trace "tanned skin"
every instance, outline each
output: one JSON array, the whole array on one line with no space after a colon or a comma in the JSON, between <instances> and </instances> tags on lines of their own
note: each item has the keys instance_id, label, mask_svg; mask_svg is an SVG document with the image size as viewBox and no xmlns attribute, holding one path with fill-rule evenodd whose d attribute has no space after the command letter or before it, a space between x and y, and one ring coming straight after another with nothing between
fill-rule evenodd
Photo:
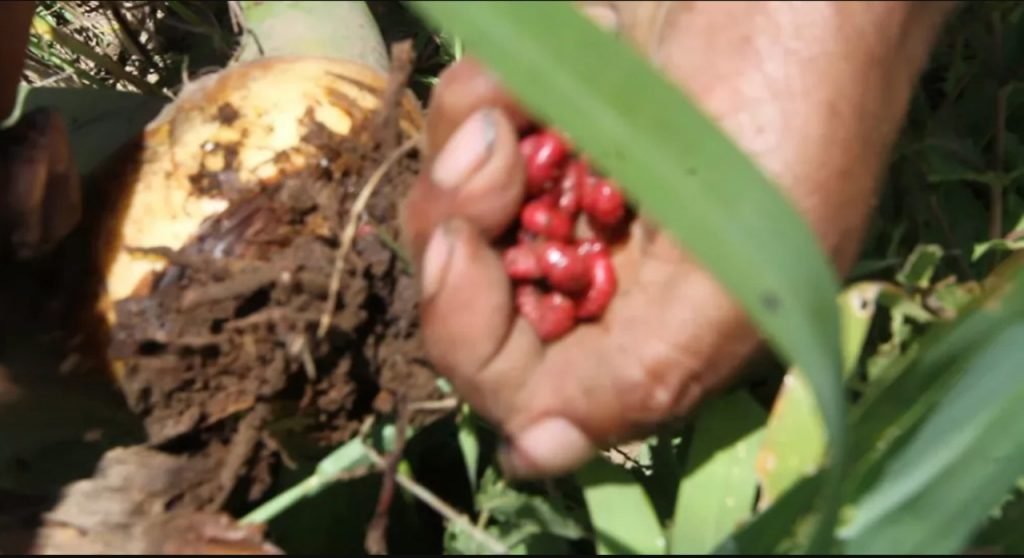
<instances>
[{"instance_id":1,"label":"tanned skin","mask_svg":"<svg viewBox=\"0 0 1024 558\"><path fill-rule=\"evenodd\" d=\"M524 123L523 111L491 72L469 57L445 70L429 101L423 171L404 204L403 225L421 280L423 338L433 362L472 406L502 429L508 438L501 460L508 475L540 478L564 473L583 463L600 447L641 434L666 420L686 415L710 394L735 381L742 365L762 343L740 306L685 251L650 223L641 223L615 261L620 281L619 292L600 323L579 328L553 345L541 345L528 324L515 317L509 282L492 239L514 219L523 196L523 164L517 146L517 127ZM846 274L856 260L893 144L905 118L911 92L954 2L591 2L576 3L592 20L627 39L683 90L770 176L807 221L840 274ZM0 23L0 109L9 114L23 62L33 3L6 3ZM22 192L36 192L14 179L1 186ZM30 214L38 195L20 203L22 217ZM49 136L51 146L67 140L58 129ZM21 160L0 161L10 167Z\"/></svg>"},{"instance_id":2,"label":"tanned skin","mask_svg":"<svg viewBox=\"0 0 1024 558\"><path fill-rule=\"evenodd\" d=\"M448 67L435 89L428 108L425 166L404 207L404 230L421 275L423 336L432 361L476 410L499 426L508 438L501 460L506 473L522 477L561 475L586 461L597 448L642 434L668 419L684 416L711 394L736 380L741 366L761 344L756 329L724 289L668 237L649 224L639 226L615 261L620 281L618 293L600 323L579 328L550 346L540 343L527 322L515 316L510 285L492 239L515 219L523 194L523 162L518 152L516 130L523 120L521 107L489 71L470 58ZM625 36L707 112L724 130L771 177L808 222L840 274L845 274L856 260L890 152L906 114L911 93L952 4L934 2L580 2L581 8L603 25Z\"/></svg>"}]
</instances>

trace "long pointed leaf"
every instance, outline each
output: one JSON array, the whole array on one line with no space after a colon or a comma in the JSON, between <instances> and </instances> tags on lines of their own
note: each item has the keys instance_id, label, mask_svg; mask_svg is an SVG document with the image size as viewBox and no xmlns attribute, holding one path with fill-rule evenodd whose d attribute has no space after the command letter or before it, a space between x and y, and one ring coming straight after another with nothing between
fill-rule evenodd
<instances>
[{"instance_id":1,"label":"long pointed leaf","mask_svg":"<svg viewBox=\"0 0 1024 558\"><path fill-rule=\"evenodd\" d=\"M642 484L626 470L600 457L592 460L576 473L576 478L582 488L594 530L599 554L661 554L665 552L667 543L653 506Z\"/></svg>"},{"instance_id":2,"label":"long pointed leaf","mask_svg":"<svg viewBox=\"0 0 1024 558\"><path fill-rule=\"evenodd\" d=\"M464 40L468 52L486 62L535 115L567 134L574 145L593 158L601 169L619 182L644 213L664 227L707 267L740 302L775 349L805 373L822 410L832 446L827 505L814 547L830 544L845 456L845 423L840 374L835 275L806 224L756 166L684 94L623 43L597 29L566 2L412 2L413 7L436 24ZM773 242L754 242L769 237Z\"/></svg>"},{"instance_id":3,"label":"long pointed leaf","mask_svg":"<svg viewBox=\"0 0 1024 558\"><path fill-rule=\"evenodd\" d=\"M850 553L945 554L959 552L974 531L1024 472L1024 424L1019 415L1024 403L1024 376L1020 373L1024 355L1024 319L1023 315L1015 325L997 335L980 354L969 363L967 371L909 442L887 466L881 479L859 503L856 518L843 533Z\"/></svg>"},{"instance_id":4,"label":"long pointed leaf","mask_svg":"<svg viewBox=\"0 0 1024 558\"><path fill-rule=\"evenodd\" d=\"M921 424L965 371L965 367L956 365L972 357L972 353L989 339L1018 321L1024 313L1024 267L1009 261L995 273L1001 278L990 282L990 293L974 303L974 307L955 322L937 326L920 340L914 348L894 363L872 387L871 391L852 413L852 457L857 461L851 470L850 487L852 497L859 497L877 474L889 455Z\"/></svg>"},{"instance_id":5,"label":"long pointed leaf","mask_svg":"<svg viewBox=\"0 0 1024 558\"><path fill-rule=\"evenodd\" d=\"M785 492L763 512L719 544L713 553L719 555L749 555L788 554L794 547L801 546L797 542L807 530L806 525L814 515L811 507L816 493L820 490L823 479L823 471L802 479Z\"/></svg>"},{"instance_id":6,"label":"long pointed leaf","mask_svg":"<svg viewBox=\"0 0 1024 558\"><path fill-rule=\"evenodd\" d=\"M670 542L672 554L707 554L751 515L758 484L754 469L754 461L764 430L765 412L747 392L740 391L709 402L697 419L690 449L690 462L700 463L686 474L678 490Z\"/></svg>"},{"instance_id":7,"label":"long pointed leaf","mask_svg":"<svg viewBox=\"0 0 1024 558\"><path fill-rule=\"evenodd\" d=\"M815 405L812 391L805 378L796 370L791 370L785 376L772 408L757 460L757 473L762 485L758 509L764 509L800 479L818 471L826 450L826 433L820 413ZM878 297L886 286L876 281L863 281L850 286L843 290L837 301L840 314L841 344L844 377L848 380L855 370L874 314Z\"/></svg>"}]
</instances>

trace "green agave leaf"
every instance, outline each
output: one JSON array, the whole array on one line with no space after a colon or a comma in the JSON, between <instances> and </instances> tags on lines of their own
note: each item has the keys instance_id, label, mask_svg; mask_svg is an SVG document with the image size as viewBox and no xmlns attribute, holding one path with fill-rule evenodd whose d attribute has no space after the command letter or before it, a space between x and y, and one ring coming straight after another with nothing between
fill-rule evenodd
<instances>
[{"instance_id":1,"label":"green agave leaf","mask_svg":"<svg viewBox=\"0 0 1024 558\"><path fill-rule=\"evenodd\" d=\"M1024 531L1020 527L1024 522L1024 495L1020 491L1021 482L1018 482L1017 494L998 511L998 516L986 526L974 539L971 546L986 550L991 553L1000 553L1006 555L1017 555L1024 554Z\"/></svg>"},{"instance_id":2,"label":"green agave leaf","mask_svg":"<svg viewBox=\"0 0 1024 558\"><path fill-rule=\"evenodd\" d=\"M746 391L741 391L710 401L698 415L690 448L690 469L680 484L677 495L669 548L673 554L706 554L751 515L758 485L753 466L757 448L763 435L766 413Z\"/></svg>"},{"instance_id":3,"label":"green agave leaf","mask_svg":"<svg viewBox=\"0 0 1024 558\"><path fill-rule=\"evenodd\" d=\"M909 441L887 464L880 479L858 503L855 519L841 533L848 551L855 554L948 554L958 552L989 513L1003 498L1024 471L1024 421L1020 421L1020 410L1024 404L1024 375L1020 374L1020 364L1024 359L1024 315L1019 315L1015 324L997 334L966 366L965 372Z\"/></svg>"},{"instance_id":4,"label":"green agave leaf","mask_svg":"<svg viewBox=\"0 0 1024 558\"><path fill-rule=\"evenodd\" d=\"M834 301L838 291L836 277L805 222L756 166L696 106L629 47L589 23L566 2L412 2L413 7L437 25L463 39L467 52L485 61L534 114L567 134L569 139L618 182L645 213L662 225L719 279L749 313L773 347L806 374L827 425L831 446L828 503L814 546L818 549L830 544L845 456L845 421L841 385L837 314ZM773 238L769 244L752 239Z\"/></svg>"},{"instance_id":5,"label":"green agave leaf","mask_svg":"<svg viewBox=\"0 0 1024 558\"><path fill-rule=\"evenodd\" d=\"M863 493L893 450L900 446L938 405L967 368L957 364L966 362L990 339L1019 321L1024 314L1024 266L1008 272L1016 264L1009 262L995 274L1005 278L991 283L987 295L978 299L956 322L938 324L897 360L872 384L869 392L852 412L852 456L857 460L851 472L850 489L854 497Z\"/></svg>"},{"instance_id":6,"label":"green agave leaf","mask_svg":"<svg viewBox=\"0 0 1024 558\"><path fill-rule=\"evenodd\" d=\"M666 550L666 540L653 506L642 484L624 469L598 456L576 473L576 478L582 488L589 512L599 554L663 554Z\"/></svg>"}]
</instances>

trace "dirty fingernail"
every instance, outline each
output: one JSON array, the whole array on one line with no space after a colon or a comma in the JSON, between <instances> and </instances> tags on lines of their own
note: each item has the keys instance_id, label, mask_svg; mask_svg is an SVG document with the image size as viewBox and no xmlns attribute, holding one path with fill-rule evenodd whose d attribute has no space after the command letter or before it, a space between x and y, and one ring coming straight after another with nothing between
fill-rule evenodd
<instances>
[{"instance_id":1,"label":"dirty fingernail","mask_svg":"<svg viewBox=\"0 0 1024 558\"><path fill-rule=\"evenodd\" d=\"M581 464L593 454L595 449L587 436L571 422L563 418L544 418L514 438L511 444L503 449L499 455L500 466L505 474L511 477L522 478L554 476L566 473Z\"/></svg>"},{"instance_id":2,"label":"dirty fingernail","mask_svg":"<svg viewBox=\"0 0 1024 558\"><path fill-rule=\"evenodd\" d=\"M478 111L472 115L455 131L439 154L433 165L431 176L434 183L439 187L449 189L457 188L482 167L491 154L496 135L496 126L494 109L486 108Z\"/></svg>"},{"instance_id":3,"label":"dirty fingernail","mask_svg":"<svg viewBox=\"0 0 1024 558\"><path fill-rule=\"evenodd\" d=\"M429 298L439 289L451 258L452 244L450 233L446 224L442 224L435 229L430 238L424 253L422 268L422 298Z\"/></svg>"}]
</instances>

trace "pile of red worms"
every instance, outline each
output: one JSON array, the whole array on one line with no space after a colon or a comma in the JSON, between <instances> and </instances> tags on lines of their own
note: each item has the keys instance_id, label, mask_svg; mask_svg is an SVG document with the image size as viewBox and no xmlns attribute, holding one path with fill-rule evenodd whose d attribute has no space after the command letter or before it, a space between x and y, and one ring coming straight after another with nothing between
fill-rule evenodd
<instances>
[{"instance_id":1,"label":"pile of red worms","mask_svg":"<svg viewBox=\"0 0 1024 558\"><path fill-rule=\"evenodd\" d=\"M596 173L585 159L572 152L566 140L556 132L549 129L540 129L522 135L519 146L526 165L526 197L512 236L514 243L503 252L505 270L514 283L516 309L532 326L542 341L549 342L564 336L579 322L597 319L603 314L616 292L617 280L609 248L623 237L634 214L622 192L612 181Z\"/></svg>"}]
</instances>

